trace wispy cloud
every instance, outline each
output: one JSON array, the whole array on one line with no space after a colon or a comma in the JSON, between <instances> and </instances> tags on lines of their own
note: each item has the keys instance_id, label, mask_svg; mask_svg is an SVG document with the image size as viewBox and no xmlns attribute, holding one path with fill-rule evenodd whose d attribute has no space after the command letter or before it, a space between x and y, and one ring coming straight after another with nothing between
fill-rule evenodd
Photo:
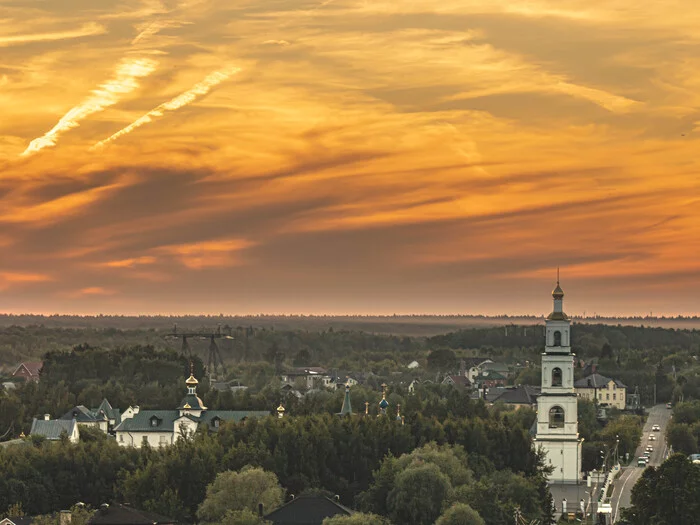
<instances>
[{"instance_id":1,"label":"wispy cloud","mask_svg":"<svg viewBox=\"0 0 700 525\"><path fill-rule=\"evenodd\" d=\"M102 25L94 22L90 22L85 24L78 29L66 31L62 31L41 33L0 36L0 47L25 44L27 43L53 41L78 38L98 35L106 33L106 28Z\"/></svg>"},{"instance_id":2,"label":"wispy cloud","mask_svg":"<svg viewBox=\"0 0 700 525\"><path fill-rule=\"evenodd\" d=\"M188 268L193 269L198 269L234 266L240 263L238 253L256 244L246 239L234 238L236 239L224 239L159 247L156 251L174 256L182 264Z\"/></svg>"},{"instance_id":3,"label":"wispy cloud","mask_svg":"<svg viewBox=\"0 0 700 525\"><path fill-rule=\"evenodd\" d=\"M125 59L117 66L114 77L92 92L92 95L66 113L52 129L42 136L31 141L21 156L27 156L35 153L47 147L54 146L59 136L63 133L78 126L80 122L91 115L117 103L123 95L130 93L139 86L138 79L146 76L153 72L157 65L155 60L145 58Z\"/></svg>"},{"instance_id":4,"label":"wispy cloud","mask_svg":"<svg viewBox=\"0 0 700 525\"><path fill-rule=\"evenodd\" d=\"M177 110L191 103L198 98L206 94L214 87L240 71L240 68L234 67L229 68L209 74L205 79L198 83L190 89L182 93L169 101L158 106L129 125L106 139L95 144L92 149L102 147L124 135L125 135L142 126L151 122L156 118L163 116L165 112Z\"/></svg>"}]
</instances>

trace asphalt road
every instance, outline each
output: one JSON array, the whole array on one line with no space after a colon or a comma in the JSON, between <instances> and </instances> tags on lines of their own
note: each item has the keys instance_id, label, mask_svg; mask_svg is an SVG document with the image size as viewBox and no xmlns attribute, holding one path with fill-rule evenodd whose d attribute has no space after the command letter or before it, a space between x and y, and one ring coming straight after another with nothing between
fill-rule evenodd
<instances>
[{"instance_id":1,"label":"asphalt road","mask_svg":"<svg viewBox=\"0 0 700 525\"><path fill-rule=\"evenodd\" d=\"M643 455L647 445L653 445L653 451L649 462L649 466L657 466L661 464L667 455L667 446L665 438L666 428L671 416L672 410L666 408L665 403L651 408L643 431L642 439L633 459L632 466L623 468L621 476L614 484L614 490L611 500L611 504L613 511L613 523L619 519L621 509L630 506L631 492L633 487L644 471L644 467L637 467L637 458ZM660 432L652 432L652 427L655 423L660 426ZM656 441L649 441L649 437L652 433L656 437Z\"/></svg>"}]
</instances>

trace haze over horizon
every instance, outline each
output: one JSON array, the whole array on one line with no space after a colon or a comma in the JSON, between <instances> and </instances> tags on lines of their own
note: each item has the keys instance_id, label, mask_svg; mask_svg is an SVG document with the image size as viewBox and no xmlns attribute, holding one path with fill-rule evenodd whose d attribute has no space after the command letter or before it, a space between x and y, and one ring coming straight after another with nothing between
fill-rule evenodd
<instances>
[{"instance_id":1,"label":"haze over horizon","mask_svg":"<svg viewBox=\"0 0 700 525\"><path fill-rule=\"evenodd\" d=\"M700 271L700 3L689 0L614 0L592 4L583 0L442 1L288 0L137 0L55 3L32 0L5 0L0 11L0 312L90 314L310 313L544 315L549 312L557 265L561 266L566 311L573 315L699 315Z\"/></svg>"}]
</instances>

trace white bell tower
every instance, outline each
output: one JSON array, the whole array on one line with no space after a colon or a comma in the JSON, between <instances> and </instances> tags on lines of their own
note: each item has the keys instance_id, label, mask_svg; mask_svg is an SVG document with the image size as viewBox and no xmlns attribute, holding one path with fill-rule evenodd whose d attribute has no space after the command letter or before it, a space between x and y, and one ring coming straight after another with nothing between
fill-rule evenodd
<instances>
[{"instance_id":1,"label":"white bell tower","mask_svg":"<svg viewBox=\"0 0 700 525\"><path fill-rule=\"evenodd\" d=\"M536 446L541 447L546 454L546 461L553 467L553 471L549 476L549 483L578 483L580 478L582 441L578 434L577 398L574 386L574 355L570 350L571 322L563 310L563 301L564 293L559 284L559 275L557 270L557 285L553 292L554 308L546 320L545 332L546 336L545 351L542 355L542 365L541 394L538 400Z\"/></svg>"}]
</instances>

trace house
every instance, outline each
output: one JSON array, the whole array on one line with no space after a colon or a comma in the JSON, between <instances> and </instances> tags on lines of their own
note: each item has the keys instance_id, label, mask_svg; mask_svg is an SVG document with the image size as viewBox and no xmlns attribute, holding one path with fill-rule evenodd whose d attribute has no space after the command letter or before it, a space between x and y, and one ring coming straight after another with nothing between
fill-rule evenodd
<instances>
[{"instance_id":1,"label":"house","mask_svg":"<svg viewBox=\"0 0 700 525\"><path fill-rule=\"evenodd\" d=\"M594 373L575 382L574 386L578 397L597 402L600 406L617 408L623 410L626 405L626 387L621 381L613 379Z\"/></svg>"},{"instance_id":2,"label":"house","mask_svg":"<svg viewBox=\"0 0 700 525\"><path fill-rule=\"evenodd\" d=\"M21 362L12 374L12 378L20 378L26 381L39 381L40 373L43 366L43 362Z\"/></svg>"},{"instance_id":3,"label":"house","mask_svg":"<svg viewBox=\"0 0 700 525\"><path fill-rule=\"evenodd\" d=\"M489 388L497 386L505 386L506 384L507 378L503 375L496 371L484 370L480 374L475 377L473 382L477 384L481 387L485 387Z\"/></svg>"},{"instance_id":4,"label":"house","mask_svg":"<svg viewBox=\"0 0 700 525\"><path fill-rule=\"evenodd\" d=\"M446 375L442 382L442 384L450 385L455 387L466 388L470 388L471 384L468 378L464 376L460 375Z\"/></svg>"},{"instance_id":5,"label":"house","mask_svg":"<svg viewBox=\"0 0 700 525\"><path fill-rule=\"evenodd\" d=\"M482 364L481 369L482 372L487 371L492 372L496 372L507 378L511 376L511 370L509 366L503 363L489 362Z\"/></svg>"},{"instance_id":6,"label":"house","mask_svg":"<svg viewBox=\"0 0 700 525\"><path fill-rule=\"evenodd\" d=\"M281 375L280 379L284 383L300 384L309 389L316 387L323 387L327 388L332 386L332 377L325 369L318 367L305 367L303 368L296 368Z\"/></svg>"},{"instance_id":7,"label":"house","mask_svg":"<svg viewBox=\"0 0 700 525\"><path fill-rule=\"evenodd\" d=\"M89 427L97 428L106 434L111 433L115 427L121 422L121 417L119 409L114 409L107 399L103 399L99 407L92 409L88 409L83 405L79 405L70 410L58 419L65 420L75 419L79 425Z\"/></svg>"},{"instance_id":8,"label":"house","mask_svg":"<svg viewBox=\"0 0 700 525\"><path fill-rule=\"evenodd\" d=\"M491 359L480 357L472 357L470 358L465 358L460 361L460 375L465 375L469 379L471 383L474 383L476 377L481 373L484 366L489 363L494 363Z\"/></svg>"},{"instance_id":9,"label":"house","mask_svg":"<svg viewBox=\"0 0 700 525\"><path fill-rule=\"evenodd\" d=\"M79 433L77 421L75 419L67 420L51 420L49 414L45 414L43 419L34 418L31 426L30 435L41 436L50 441L59 441L64 433L71 443L76 443L79 441Z\"/></svg>"},{"instance_id":10,"label":"house","mask_svg":"<svg viewBox=\"0 0 700 525\"><path fill-rule=\"evenodd\" d=\"M183 436L194 434L201 424L211 431L217 432L222 422L231 421L237 422L249 418L260 418L270 416L270 411L244 411L208 410L196 392L198 380L191 374L186 381L187 393L176 409L168 410L142 410L137 406L128 408L121 416L121 423L114 428L118 445L131 446L138 448L146 444L152 447L160 447L172 444Z\"/></svg>"},{"instance_id":11,"label":"house","mask_svg":"<svg viewBox=\"0 0 700 525\"><path fill-rule=\"evenodd\" d=\"M115 504L113 505L103 504L92 516L87 522L90 525L174 525L176 520L150 512L139 510L123 504Z\"/></svg>"},{"instance_id":12,"label":"house","mask_svg":"<svg viewBox=\"0 0 700 525\"><path fill-rule=\"evenodd\" d=\"M509 407L513 408L530 407L536 407L537 403L537 398L541 392L541 388L529 385L519 385L515 387L510 387L489 389L489 392L495 390L494 394L488 400L492 403L503 403Z\"/></svg>"},{"instance_id":13,"label":"house","mask_svg":"<svg viewBox=\"0 0 700 525\"><path fill-rule=\"evenodd\" d=\"M235 393L240 391L244 391L248 389L248 386L242 385L240 381L235 379L227 382L213 382L211 385L211 389L216 391L223 392L229 391Z\"/></svg>"},{"instance_id":14,"label":"house","mask_svg":"<svg viewBox=\"0 0 700 525\"><path fill-rule=\"evenodd\" d=\"M407 365L407 368L410 369L414 369L419 368L420 365L419 365L418 361L414 361L416 360L413 361Z\"/></svg>"},{"instance_id":15,"label":"house","mask_svg":"<svg viewBox=\"0 0 700 525\"><path fill-rule=\"evenodd\" d=\"M274 525L322 525L324 519L335 516L348 516L354 513L352 510L340 504L337 497L333 499L320 495L303 495L293 499L270 513L264 516L264 520L271 522Z\"/></svg>"},{"instance_id":16,"label":"house","mask_svg":"<svg viewBox=\"0 0 700 525\"><path fill-rule=\"evenodd\" d=\"M26 517L8 517L0 520L0 525L31 525L34 520L34 517Z\"/></svg>"}]
</instances>

